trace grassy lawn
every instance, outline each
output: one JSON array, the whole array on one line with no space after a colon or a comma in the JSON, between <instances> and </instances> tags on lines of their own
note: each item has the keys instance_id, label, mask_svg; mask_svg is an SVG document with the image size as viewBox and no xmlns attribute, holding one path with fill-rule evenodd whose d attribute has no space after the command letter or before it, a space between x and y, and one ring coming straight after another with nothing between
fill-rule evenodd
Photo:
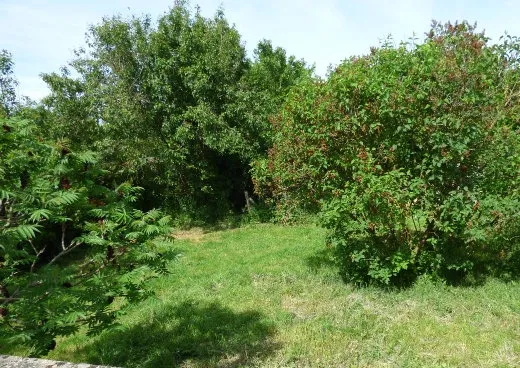
<instances>
[{"instance_id":1,"label":"grassy lawn","mask_svg":"<svg viewBox=\"0 0 520 368\"><path fill-rule=\"evenodd\" d=\"M135 306L131 312L122 318L122 328L91 338L81 334L58 341L58 348L48 356L54 359L99 363L127 367L237 367L241 366L286 367L520 367L520 284L489 280L483 286L469 288L444 286L423 279L407 290L387 292L376 288L356 289L343 283L336 274L324 249L324 231L314 226L285 227L274 225L255 225L233 230L205 233L194 231L180 233L176 244L183 255L170 266L173 273L154 282L157 296Z\"/></svg>"}]
</instances>

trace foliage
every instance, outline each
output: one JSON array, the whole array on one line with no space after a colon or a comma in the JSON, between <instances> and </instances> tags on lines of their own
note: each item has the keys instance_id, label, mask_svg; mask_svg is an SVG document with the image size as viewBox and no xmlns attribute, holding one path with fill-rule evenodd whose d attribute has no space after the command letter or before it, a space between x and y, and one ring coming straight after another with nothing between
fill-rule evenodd
<instances>
[{"instance_id":1,"label":"foliage","mask_svg":"<svg viewBox=\"0 0 520 368\"><path fill-rule=\"evenodd\" d=\"M49 128L53 137L67 137L75 147L89 147L93 144L103 155L102 161L115 177L134 182L146 188L146 202L168 204L175 212L206 214L206 218L222 215L231 209L239 212L244 206L244 189L252 192L249 164L252 159L266 154L272 134L267 118L281 104L288 89L309 72L304 62L286 56L281 48L274 49L268 41L261 42L253 62L248 59L237 30L230 26L220 10L212 19L205 18L197 11L193 14L185 4L179 3L154 23L148 17L125 19L119 17L107 18L89 30L87 50L79 50L70 66L80 78L72 78L68 69L43 76L53 93L44 101L59 124Z\"/></svg>"},{"instance_id":2,"label":"foliage","mask_svg":"<svg viewBox=\"0 0 520 368\"><path fill-rule=\"evenodd\" d=\"M312 71L303 60L298 60L293 56L287 56L285 50L279 47L274 47L269 40L261 40L254 51L254 60L250 64L248 69L240 80L239 87L228 109L230 117L233 121L240 122L239 126L247 130L247 157L254 160L265 157L268 149L272 147L273 134L271 124L271 116L276 113L284 102L287 95L293 86L310 77Z\"/></svg>"},{"instance_id":3,"label":"foliage","mask_svg":"<svg viewBox=\"0 0 520 368\"><path fill-rule=\"evenodd\" d=\"M441 25L435 22L423 45L413 42L395 47L389 42L371 50L371 55L352 58L338 67L325 82L306 83L292 94L275 123L277 132L274 147L265 165L268 174L260 184L284 205L322 211L323 224L331 230L329 241L336 248L342 276L347 280L359 283L374 282L383 284L409 282L419 274L431 272L450 280L459 280L466 275L492 270L516 273L518 265L518 207L520 199L518 182L520 143L517 128L519 106L518 40L509 36L501 45L488 45L488 39L466 23Z\"/></svg>"},{"instance_id":4,"label":"foliage","mask_svg":"<svg viewBox=\"0 0 520 368\"><path fill-rule=\"evenodd\" d=\"M319 111L319 90L323 88L323 82L307 79L290 92L281 112L271 118L275 133L273 146L269 149L269 157L256 160L252 168L252 173L256 192L269 202L274 200L280 216L283 222L292 221L307 212L316 212L319 207L319 198L323 198L323 189L326 185L321 183L323 177L319 169L329 167L329 163L323 161L325 156L322 151L326 153L329 148L325 139L328 135L325 127L319 132L313 121L314 117L321 116L325 117L323 111ZM330 179L339 177L333 170L326 178ZM334 136L329 138L334 142Z\"/></svg>"},{"instance_id":5,"label":"foliage","mask_svg":"<svg viewBox=\"0 0 520 368\"><path fill-rule=\"evenodd\" d=\"M14 64L12 59L12 55L6 50L1 50L0 53L0 118L8 116L16 106L16 87L18 83L14 76L13 68Z\"/></svg>"},{"instance_id":6,"label":"foliage","mask_svg":"<svg viewBox=\"0 0 520 368\"><path fill-rule=\"evenodd\" d=\"M111 325L127 304L142 299L150 294L146 287L146 281L165 271L166 259L172 245L170 218L155 210L147 212L132 209L131 205L136 201L141 189L125 183L112 190L104 181L106 173L98 168L96 155L89 151L72 152L65 141L49 143L41 139L33 122L15 119L0 121L0 217L0 335L10 344L24 344L32 346L34 355L42 354L55 346L55 337L73 334L84 324L90 333L96 333Z\"/></svg>"}]
</instances>

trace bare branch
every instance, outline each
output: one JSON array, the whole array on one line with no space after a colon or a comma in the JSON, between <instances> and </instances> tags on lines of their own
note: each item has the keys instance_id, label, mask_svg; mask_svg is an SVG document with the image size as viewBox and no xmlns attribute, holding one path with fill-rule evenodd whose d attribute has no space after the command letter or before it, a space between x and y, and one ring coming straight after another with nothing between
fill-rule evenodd
<instances>
[{"instance_id":1,"label":"bare branch","mask_svg":"<svg viewBox=\"0 0 520 368\"><path fill-rule=\"evenodd\" d=\"M21 300L21 298L17 297L10 297L8 298L0 298L0 305L5 305L11 303L11 302Z\"/></svg>"},{"instance_id":2,"label":"bare branch","mask_svg":"<svg viewBox=\"0 0 520 368\"><path fill-rule=\"evenodd\" d=\"M63 248L65 249L57 255L48 263L47 262L47 266L49 266L56 262L58 259L65 255L69 253L83 243L79 242L77 243L72 243L67 247Z\"/></svg>"},{"instance_id":3,"label":"bare branch","mask_svg":"<svg viewBox=\"0 0 520 368\"><path fill-rule=\"evenodd\" d=\"M42 248L42 249L38 251L31 240L29 240L29 242L31 245L36 254L36 257L31 266L30 272L33 273L38 260L40 255L46 250L47 245Z\"/></svg>"},{"instance_id":4,"label":"bare branch","mask_svg":"<svg viewBox=\"0 0 520 368\"><path fill-rule=\"evenodd\" d=\"M62 223L61 226L62 233L61 238L61 245L64 252L66 250L65 243L66 225L66 224L67 223Z\"/></svg>"}]
</instances>

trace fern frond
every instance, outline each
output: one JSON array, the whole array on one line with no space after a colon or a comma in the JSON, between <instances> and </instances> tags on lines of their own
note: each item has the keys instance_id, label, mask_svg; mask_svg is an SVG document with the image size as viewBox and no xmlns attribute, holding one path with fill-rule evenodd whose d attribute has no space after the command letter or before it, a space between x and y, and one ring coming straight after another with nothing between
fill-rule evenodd
<instances>
[{"instance_id":1,"label":"fern frond","mask_svg":"<svg viewBox=\"0 0 520 368\"><path fill-rule=\"evenodd\" d=\"M116 223L121 224L119 225L129 223L132 219L131 215L129 214L125 208L120 208L115 210L112 216L112 217Z\"/></svg>"},{"instance_id":2,"label":"fern frond","mask_svg":"<svg viewBox=\"0 0 520 368\"><path fill-rule=\"evenodd\" d=\"M161 226L168 226L170 225L172 221L171 216L164 216L158 220L157 223Z\"/></svg>"},{"instance_id":3,"label":"fern frond","mask_svg":"<svg viewBox=\"0 0 520 368\"><path fill-rule=\"evenodd\" d=\"M36 233L40 232L39 228L41 227L37 225L33 225L24 224L20 225L19 225L15 228L14 228L20 239L21 240L28 240L33 239L36 237Z\"/></svg>"},{"instance_id":4,"label":"fern frond","mask_svg":"<svg viewBox=\"0 0 520 368\"><path fill-rule=\"evenodd\" d=\"M49 218L52 213L52 212L46 209L37 209L31 213L29 217L29 221L34 222L38 222L42 220L43 219L49 219Z\"/></svg>"},{"instance_id":5,"label":"fern frond","mask_svg":"<svg viewBox=\"0 0 520 368\"><path fill-rule=\"evenodd\" d=\"M161 229L159 226L150 224L146 226L143 231L146 235L150 236L152 235L156 235L161 233Z\"/></svg>"},{"instance_id":6,"label":"fern frond","mask_svg":"<svg viewBox=\"0 0 520 368\"><path fill-rule=\"evenodd\" d=\"M50 205L70 205L76 202L79 198L79 194L72 191L59 191L54 198L50 199L47 203Z\"/></svg>"},{"instance_id":7,"label":"fern frond","mask_svg":"<svg viewBox=\"0 0 520 368\"><path fill-rule=\"evenodd\" d=\"M86 152L74 153L73 155L75 159L84 164L95 164L97 161L97 157L95 153L91 151L84 151Z\"/></svg>"},{"instance_id":8,"label":"fern frond","mask_svg":"<svg viewBox=\"0 0 520 368\"><path fill-rule=\"evenodd\" d=\"M94 217L101 218L106 218L109 214L107 211L101 208L97 208L90 210L90 215L91 213Z\"/></svg>"},{"instance_id":9,"label":"fern frond","mask_svg":"<svg viewBox=\"0 0 520 368\"><path fill-rule=\"evenodd\" d=\"M161 216L161 212L160 211L156 209L153 209L149 211L143 216L143 220L146 221L155 221Z\"/></svg>"},{"instance_id":10,"label":"fern frond","mask_svg":"<svg viewBox=\"0 0 520 368\"><path fill-rule=\"evenodd\" d=\"M0 189L0 199L5 200L3 199L9 200L13 195L13 193L2 189L1 191Z\"/></svg>"}]
</instances>

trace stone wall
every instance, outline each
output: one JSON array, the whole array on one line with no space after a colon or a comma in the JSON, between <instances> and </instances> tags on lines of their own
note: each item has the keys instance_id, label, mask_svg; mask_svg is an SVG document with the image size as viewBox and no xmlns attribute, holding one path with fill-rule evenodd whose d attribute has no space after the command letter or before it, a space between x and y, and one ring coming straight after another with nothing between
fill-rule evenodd
<instances>
[{"instance_id":1,"label":"stone wall","mask_svg":"<svg viewBox=\"0 0 520 368\"><path fill-rule=\"evenodd\" d=\"M26 358L0 355L0 367L3 368L109 368L105 366L92 365L88 364L79 364L41 359Z\"/></svg>"}]
</instances>

